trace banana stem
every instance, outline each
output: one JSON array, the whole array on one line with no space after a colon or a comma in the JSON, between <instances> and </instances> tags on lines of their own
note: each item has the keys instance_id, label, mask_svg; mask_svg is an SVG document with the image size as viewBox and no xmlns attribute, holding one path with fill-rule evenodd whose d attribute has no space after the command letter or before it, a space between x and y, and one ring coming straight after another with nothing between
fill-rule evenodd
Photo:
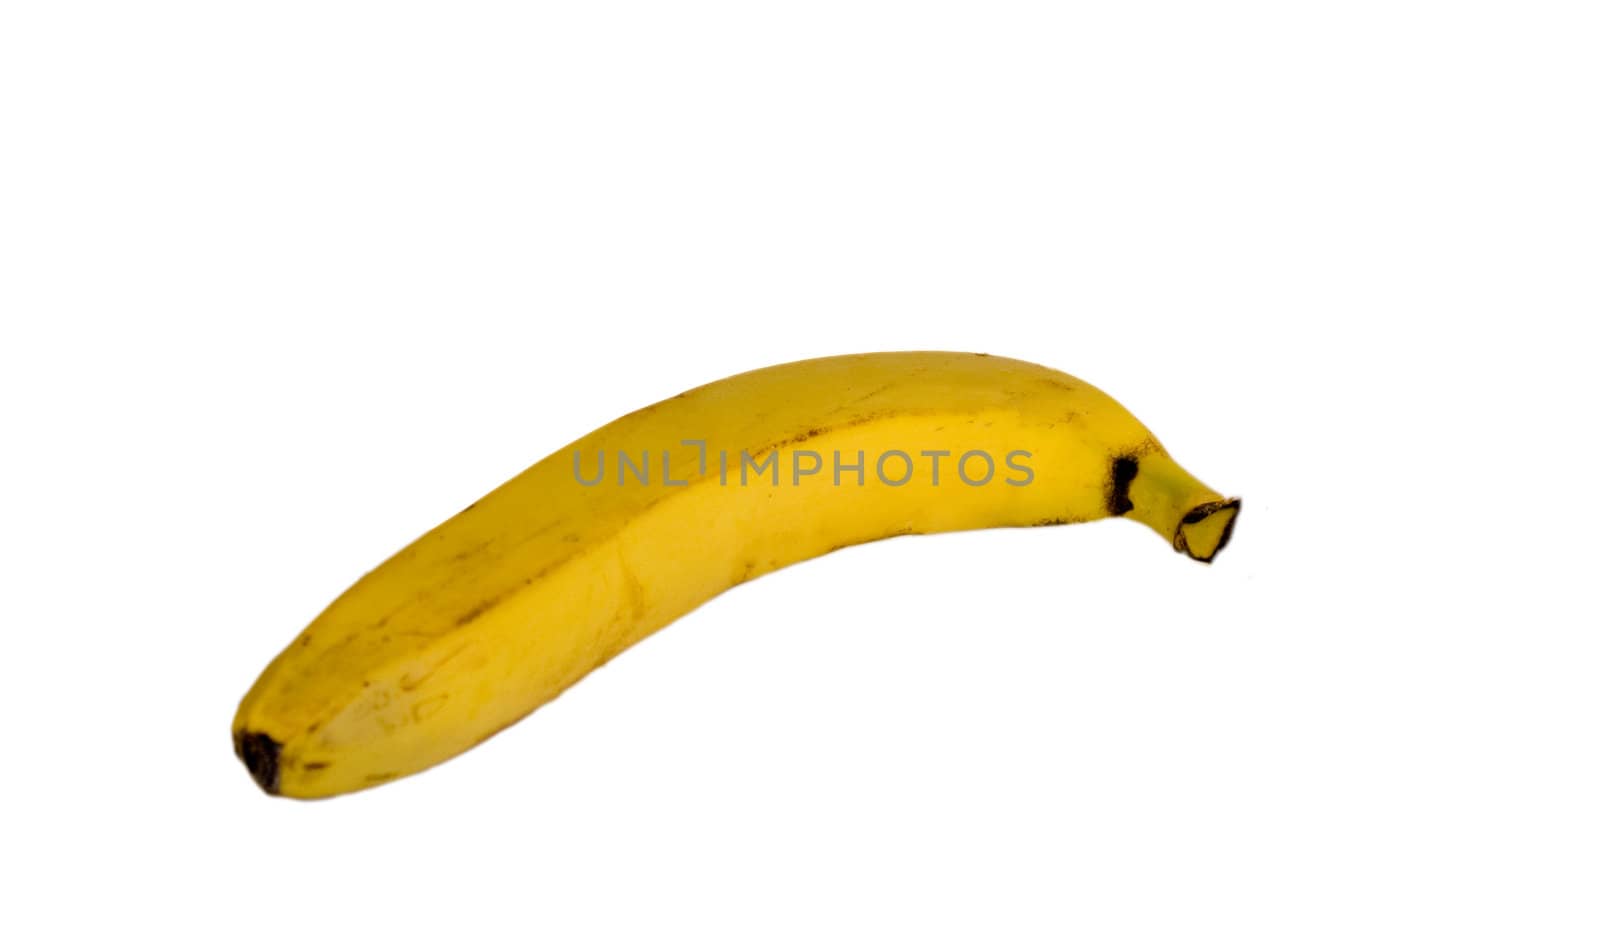
<instances>
[{"instance_id":1,"label":"banana stem","mask_svg":"<svg viewBox=\"0 0 1600 927\"><path fill-rule=\"evenodd\" d=\"M1210 562L1227 543L1240 508L1240 499L1224 497L1202 483L1165 454L1148 454L1137 458L1137 471L1127 485L1127 498L1132 507L1124 514L1147 525L1170 540L1176 550L1202 562Z\"/></svg>"}]
</instances>

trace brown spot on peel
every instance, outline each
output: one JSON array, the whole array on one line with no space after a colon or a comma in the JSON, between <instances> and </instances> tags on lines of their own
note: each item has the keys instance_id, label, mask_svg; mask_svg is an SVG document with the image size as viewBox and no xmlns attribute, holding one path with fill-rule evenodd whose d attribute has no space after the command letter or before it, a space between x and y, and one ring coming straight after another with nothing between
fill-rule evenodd
<instances>
[{"instance_id":1,"label":"brown spot on peel","mask_svg":"<svg viewBox=\"0 0 1600 927\"><path fill-rule=\"evenodd\" d=\"M458 627L470 624L500 601L500 597L495 597L483 601L468 610L455 620L454 624Z\"/></svg>"},{"instance_id":2,"label":"brown spot on peel","mask_svg":"<svg viewBox=\"0 0 1600 927\"><path fill-rule=\"evenodd\" d=\"M1133 479L1137 476L1139 469L1138 458L1133 456L1119 456L1112 461L1110 488L1107 497L1107 511L1114 516L1122 516L1132 511L1134 507L1129 495L1129 488Z\"/></svg>"}]
</instances>

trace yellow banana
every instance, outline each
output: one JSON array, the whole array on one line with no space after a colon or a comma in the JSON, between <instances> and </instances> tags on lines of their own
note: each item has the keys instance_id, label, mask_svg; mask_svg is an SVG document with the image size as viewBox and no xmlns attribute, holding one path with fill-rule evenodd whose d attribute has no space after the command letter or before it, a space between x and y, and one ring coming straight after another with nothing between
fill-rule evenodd
<instances>
[{"instance_id":1,"label":"yellow banana","mask_svg":"<svg viewBox=\"0 0 1600 927\"><path fill-rule=\"evenodd\" d=\"M981 354L908 352L829 357L771 367L720 380L624 416L544 459L406 547L348 589L267 667L242 701L232 727L237 753L267 792L306 799L346 793L409 775L457 755L540 707L608 659L724 590L778 568L847 546L892 536L1004 526L1054 525L1121 515L1144 522L1189 556L1208 562L1227 541L1240 503L1216 494L1180 467L1143 425L1108 395L1066 374L1034 364Z\"/></svg>"}]
</instances>

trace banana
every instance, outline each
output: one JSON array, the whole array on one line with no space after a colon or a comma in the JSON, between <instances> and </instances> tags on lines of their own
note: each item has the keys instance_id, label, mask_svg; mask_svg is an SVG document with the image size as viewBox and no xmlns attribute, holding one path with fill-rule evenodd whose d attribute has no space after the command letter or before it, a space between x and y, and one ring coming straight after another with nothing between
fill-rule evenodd
<instances>
[{"instance_id":1,"label":"banana","mask_svg":"<svg viewBox=\"0 0 1600 927\"><path fill-rule=\"evenodd\" d=\"M233 725L234 748L257 783L270 794L315 799L360 790L423 770L467 750L546 703L615 655L726 589L795 562L886 537L1002 526L1056 525L1121 515L1147 524L1189 557L1208 562L1228 541L1240 502L1217 494L1180 467L1142 424L1108 395L1064 372L982 353L900 352L826 357L771 367L713 382L624 416L544 459L398 552L343 593L267 666L239 706Z\"/></svg>"}]
</instances>

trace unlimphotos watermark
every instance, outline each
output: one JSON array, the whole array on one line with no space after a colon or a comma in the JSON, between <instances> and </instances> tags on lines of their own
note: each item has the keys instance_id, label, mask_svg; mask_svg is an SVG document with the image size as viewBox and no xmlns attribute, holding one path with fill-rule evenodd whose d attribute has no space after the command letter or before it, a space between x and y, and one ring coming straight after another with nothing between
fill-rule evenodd
<instances>
[{"instance_id":1,"label":"unlimphotos watermark","mask_svg":"<svg viewBox=\"0 0 1600 927\"><path fill-rule=\"evenodd\" d=\"M830 462L816 450L773 448L753 453L747 449L711 452L706 440L683 440L680 445L694 450L682 456L676 470L669 450L635 452L594 450L589 461L582 450L573 452L573 476L583 486L613 485L638 485L687 486L692 478L706 478L714 471L719 485L749 486L764 480L775 486L799 486L807 480L831 477L832 486L866 485L870 478L888 487L901 487L917 482L935 487L952 477L969 486L982 487L998 480L1012 487L1028 486L1034 479L1030 451L1018 449L993 454L983 449L968 449L958 452L950 449L882 450L877 452L832 450ZM612 476L606 479L609 460Z\"/></svg>"}]
</instances>

